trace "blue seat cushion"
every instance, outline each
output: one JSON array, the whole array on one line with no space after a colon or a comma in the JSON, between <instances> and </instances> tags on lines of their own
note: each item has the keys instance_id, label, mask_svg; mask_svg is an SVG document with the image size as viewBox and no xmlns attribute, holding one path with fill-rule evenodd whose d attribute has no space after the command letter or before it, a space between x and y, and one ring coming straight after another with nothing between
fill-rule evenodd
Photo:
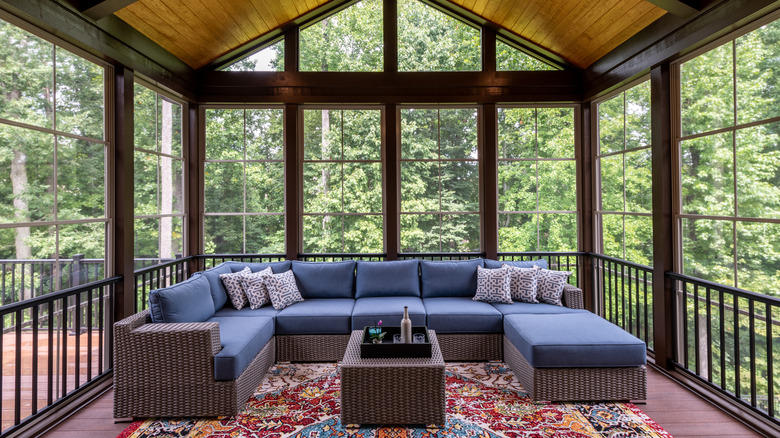
<instances>
[{"instance_id":1,"label":"blue seat cushion","mask_svg":"<svg viewBox=\"0 0 780 438\"><path fill-rule=\"evenodd\" d=\"M246 267L249 267L252 272L257 272L267 268L267 267L271 267L274 274L282 273L291 269L291 261L263 262L250 263L242 262L230 261L226 264L230 265L233 272L238 272L242 270Z\"/></svg>"},{"instance_id":2,"label":"blue seat cushion","mask_svg":"<svg viewBox=\"0 0 780 438\"><path fill-rule=\"evenodd\" d=\"M416 258L411 260L370 262L366 261L358 261L356 269L356 298L403 296L411 296L420 297L419 272L419 262Z\"/></svg>"},{"instance_id":3,"label":"blue seat cushion","mask_svg":"<svg viewBox=\"0 0 780 438\"><path fill-rule=\"evenodd\" d=\"M292 261L292 269L299 290L303 299L318 298L353 298L353 289L355 274L355 261L350 260L337 262L306 262Z\"/></svg>"},{"instance_id":4,"label":"blue seat cushion","mask_svg":"<svg viewBox=\"0 0 780 438\"><path fill-rule=\"evenodd\" d=\"M516 267L525 268L530 268L534 266L538 266L544 269L548 269L548 264L546 259L539 259L531 261L500 261L485 259L484 267L488 269L497 269L501 268L503 264Z\"/></svg>"},{"instance_id":5,"label":"blue seat cushion","mask_svg":"<svg viewBox=\"0 0 780 438\"><path fill-rule=\"evenodd\" d=\"M413 326L422 326L426 325L426 313L425 308L421 299L417 297L376 297L360 298L355 301L355 305L352 312L352 330L361 330L366 326L371 326L381 320L385 326L392 326L399 327L403 316L404 306L408 306L409 317Z\"/></svg>"},{"instance_id":6,"label":"blue seat cushion","mask_svg":"<svg viewBox=\"0 0 780 438\"><path fill-rule=\"evenodd\" d=\"M591 312L552 315L526 314L508 315L504 317L504 334L532 366L556 368L567 367L620 367L645 365L646 361L646 347L645 343L617 326L592 313Z\"/></svg>"},{"instance_id":7,"label":"blue seat cushion","mask_svg":"<svg viewBox=\"0 0 780 438\"><path fill-rule=\"evenodd\" d=\"M204 322L214 314L214 306L208 280L200 274L196 273L189 279L169 287L151 291L149 296L150 310L152 322L163 323Z\"/></svg>"},{"instance_id":8,"label":"blue seat cushion","mask_svg":"<svg viewBox=\"0 0 780 438\"><path fill-rule=\"evenodd\" d=\"M211 317L208 322L219 322L220 338L222 349L214 356L214 367L215 379L219 381L232 380L240 376L246 368L269 341L274 334L273 318L265 317Z\"/></svg>"},{"instance_id":9,"label":"blue seat cushion","mask_svg":"<svg viewBox=\"0 0 780 438\"><path fill-rule=\"evenodd\" d=\"M234 308L231 306L226 306L216 311L213 316L218 317L254 317L258 316L263 317L269 317L273 318L280 312L268 304L257 309L250 309L249 307L245 307L239 310Z\"/></svg>"},{"instance_id":10,"label":"blue seat cushion","mask_svg":"<svg viewBox=\"0 0 780 438\"><path fill-rule=\"evenodd\" d=\"M492 303L492 305L504 315L523 314L563 314L588 312L587 310L581 309L572 309L565 307L542 303L535 303L515 302L512 304Z\"/></svg>"},{"instance_id":11,"label":"blue seat cushion","mask_svg":"<svg viewBox=\"0 0 780 438\"><path fill-rule=\"evenodd\" d=\"M219 276L221 274L229 274L234 272L232 269L231 262L225 262L207 270L200 272L208 281L215 311L223 307L228 299L227 292Z\"/></svg>"},{"instance_id":12,"label":"blue seat cushion","mask_svg":"<svg viewBox=\"0 0 780 438\"><path fill-rule=\"evenodd\" d=\"M464 297L440 297L438 298L424 298L423 302L426 310L428 328L434 330L438 333L501 333L503 316L498 310L489 303L474 300Z\"/></svg>"},{"instance_id":13,"label":"blue seat cushion","mask_svg":"<svg viewBox=\"0 0 780 438\"><path fill-rule=\"evenodd\" d=\"M447 297L472 297L476 294L477 282L477 267L484 267L484 259L473 259L469 260L449 261L420 261L422 292L422 298Z\"/></svg>"},{"instance_id":14,"label":"blue seat cushion","mask_svg":"<svg viewBox=\"0 0 780 438\"><path fill-rule=\"evenodd\" d=\"M314 334L349 334L351 330L351 316L355 300L351 298L316 298L305 300L286 307L278 312L276 316L276 334L281 335Z\"/></svg>"}]
</instances>

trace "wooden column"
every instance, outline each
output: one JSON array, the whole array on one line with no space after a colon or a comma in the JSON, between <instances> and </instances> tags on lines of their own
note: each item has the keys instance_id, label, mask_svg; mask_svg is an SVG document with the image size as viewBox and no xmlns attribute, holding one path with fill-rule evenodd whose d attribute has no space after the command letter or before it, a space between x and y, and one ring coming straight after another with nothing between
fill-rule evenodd
<instances>
[{"instance_id":1,"label":"wooden column","mask_svg":"<svg viewBox=\"0 0 780 438\"><path fill-rule=\"evenodd\" d=\"M123 281L116 285L115 292L114 320L117 321L135 312L134 273L134 255L133 251L134 235L134 179L133 175L134 171L134 71L117 65L114 70L115 97L114 104L114 140L113 145L114 181L112 193L113 223L112 231L113 255L113 275L123 277Z\"/></svg>"},{"instance_id":2,"label":"wooden column","mask_svg":"<svg viewBox=\"0 0 780 438\"><path fill-rule=\"evenodd\" d=\"M397 0L384 0L383 5L383 26L384 48L384 72L398 72L398 50L397 13Z\"/></svg>"},{"instance_id":3,"label":"wooden column","mask_svg":"<svg viewBox=\"0 0 780 438\"><path fill-rule=\"evenodd\" d=\"M654 341L655 360L658 365L667 369L672 369L672 361L674 357L674 326L673 311L674 289L673 281L665 277L665 272L674 270L674 257L673 178L671 89L671 69L668 63L651 68L652 166L653 248L653 295Z\"/></svg>"},{"instance_id":4,"label":"wooden column","mask_svg":"<svg viewBox=\"0 0 780 438\"><path fill-rule=\"evenodd\" d=\"M579 243L581 252L595 253L594 228L593 190L595 156L593 135L594 131L591 118L596 105L587 101L580 106L580 139L576 153L578 166L577 174L579 196L580 226L581 239ZM592 262L590 257L583 257L580 275L580 285L583 291L585 308L594 311L594 300L595 292L594 287Z\"/></svg>"},{"instance_id":5,"label":"wooden column","mask_svg":"<svg viewBox=\"0 0 780 438\"><path fill-rule=\"evenodd\" d=\"M480 159L480 179L482 195L482 247L488 259L496 259L498 251L498 183L497 168L498 164L497 113L496 104L485 104L482 108L482 137L483 141Z\"/></svg>"},{"instance_id":6,"label":"wooden column","mask_svg":"<svg viewBox=\"0 0 780 438\"><path fill-rule=\"evenodd\" d=\"M284 109L284 127L285 205L285 251L287 260L296 260L300 249L301 233L301 218L302 210L299 185L299 176L301 169L299 161L299 143L298 139L299 127L299 112L297 104L285 104Z\"/></svg>"},{"instance_id":7,"label":"wooden column","mask_svg":"<svg viewBox=\"0 0 780 438\"><path fill-rule=\"evenodd\" d=\"M398 118L398 107L394 104L385 105L384 144L385 149L384 154L383 171L385 184L384 189L384 223L385 251L387 260L396 260L400 249L400 183L399 179L400 173L400 151L399 147L400 133L400 124Z\"/></svg>"},{"instance_id":8,"label":"wooden column","mask_svg":"<svg viewBox=\"0 0 780 438\"><path fill-rule=\"evenodd\" d=\"M206 122L200 118L200 107L196 104L189 104L187 111L187 161L187 245L186 255L194 255L203 254L204 250L203 243L203 224L204 172L205 140L200 136L200 132L205 132L205 125L201 131L201 125ZM195 272L201 268L197 260L192 260L189 265L190 272Z\"/></svg>"},{"instance_id":9,"label":"wooden column","mask_svg":"<svg viewBox=\"0 0 780 438\"><path fill-rule=\"evenodd\" d=\"M482 26L482 67L484 72L489 72L491 73L496 72L497 68L496 53L496 34L495 30L487 26Z\"/></svg>"},{"instance_id":10,"label":"wooden column","mask_svg":"<svg viewBox=\"0 0 780 438\"><path fill-rule=\"evenodd\" d=\"M298 26L292 26L285 31L284 42L284 60L285 64L284 69L285 72L297 72L299 67L298 63L299 55L298 51L299 47L299 30Z\"/></svg>"}]
</instances>

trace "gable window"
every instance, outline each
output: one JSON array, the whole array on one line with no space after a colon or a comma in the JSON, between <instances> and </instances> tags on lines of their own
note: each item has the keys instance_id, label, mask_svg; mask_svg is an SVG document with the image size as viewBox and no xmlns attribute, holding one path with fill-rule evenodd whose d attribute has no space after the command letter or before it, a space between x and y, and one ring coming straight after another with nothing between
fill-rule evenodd
<instances>
[{"instance_id":1,"label":"gable window","mask_svg":"<svg viewBox=\"0 0 780 438\"><path fill-rule=\"evenodd\" d=\"M282 39L255 52L229 65L222 70L226 71L284 71L284 40Z\"/></svg>"},{"instance_id":2,"label":"gable window","mask_svg":"<svg viewBox=\"0 0 780 438\"><path fill-rule=\"evenodd\" d=\"M554 71L560 69L539 60L529 55L507 43L497 39L496 44L496 63L498 71Z\"/></svg>"}]
</instances>

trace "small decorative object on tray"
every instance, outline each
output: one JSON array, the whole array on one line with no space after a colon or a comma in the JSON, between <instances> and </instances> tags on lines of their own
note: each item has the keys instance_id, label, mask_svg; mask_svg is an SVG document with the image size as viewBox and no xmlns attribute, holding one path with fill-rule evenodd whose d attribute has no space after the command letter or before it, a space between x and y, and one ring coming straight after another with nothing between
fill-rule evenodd
<instances>
[{"instance_id":1,"label":"small decorative object on tray","mask_svg":"<svg viewBox=\"0 0 780 438\"><path fill-rule=\"evenodd\" d=\"M383 321L379 320L374 326L368 327L368 334L371 339L372 343L382 343L383 339L387 332L383 332L381 326Z\"/></svg>"},{"instance_id":2,"label":"small decorative object on tray","mask_svg":"<svg viewBox=\"0 0 780 438\"><path fill-rule=\"evenodd\" d=\"M374 341L375 337L370 332L377 326L366 326L361 339L360 350L360 358L394 358L413 357L417 358L426 357L431 357L432 353L432 348L428 331L427 326L416 326L412 327L412 342L406 343L395 341L394 338L400 338L401 332L401 327L393 327L389 326L383 328L382 337L378 343Z\"/></svg>"}]
</instances>

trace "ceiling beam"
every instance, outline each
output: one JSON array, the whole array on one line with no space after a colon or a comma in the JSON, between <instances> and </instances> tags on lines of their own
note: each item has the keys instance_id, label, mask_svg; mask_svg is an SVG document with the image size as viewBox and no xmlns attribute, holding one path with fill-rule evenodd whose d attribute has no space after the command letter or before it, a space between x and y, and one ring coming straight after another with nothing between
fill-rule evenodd
<instances>
[{"instance_id":1,"label":"ceiling beam","mask_svg":"<svg viewBox=\"0 0 780 438\"><path fill-rule=\"evenodd\" d=\"M136 2L138 0L66 0L80 12L92 19L97 21L98 20L113 14L115 12L127 6Z\"/></svg>"},{"instance_id":2,"label":"ceiling beam","mask_svg":"<svg viewBox=\"0 0 780 438\"><path fill-rule=\"evenodd\" d=\"M645 0L674 15L684 18L690 17L700 11L701 7L698 0Z\"/></svg>"}]
</instances>

